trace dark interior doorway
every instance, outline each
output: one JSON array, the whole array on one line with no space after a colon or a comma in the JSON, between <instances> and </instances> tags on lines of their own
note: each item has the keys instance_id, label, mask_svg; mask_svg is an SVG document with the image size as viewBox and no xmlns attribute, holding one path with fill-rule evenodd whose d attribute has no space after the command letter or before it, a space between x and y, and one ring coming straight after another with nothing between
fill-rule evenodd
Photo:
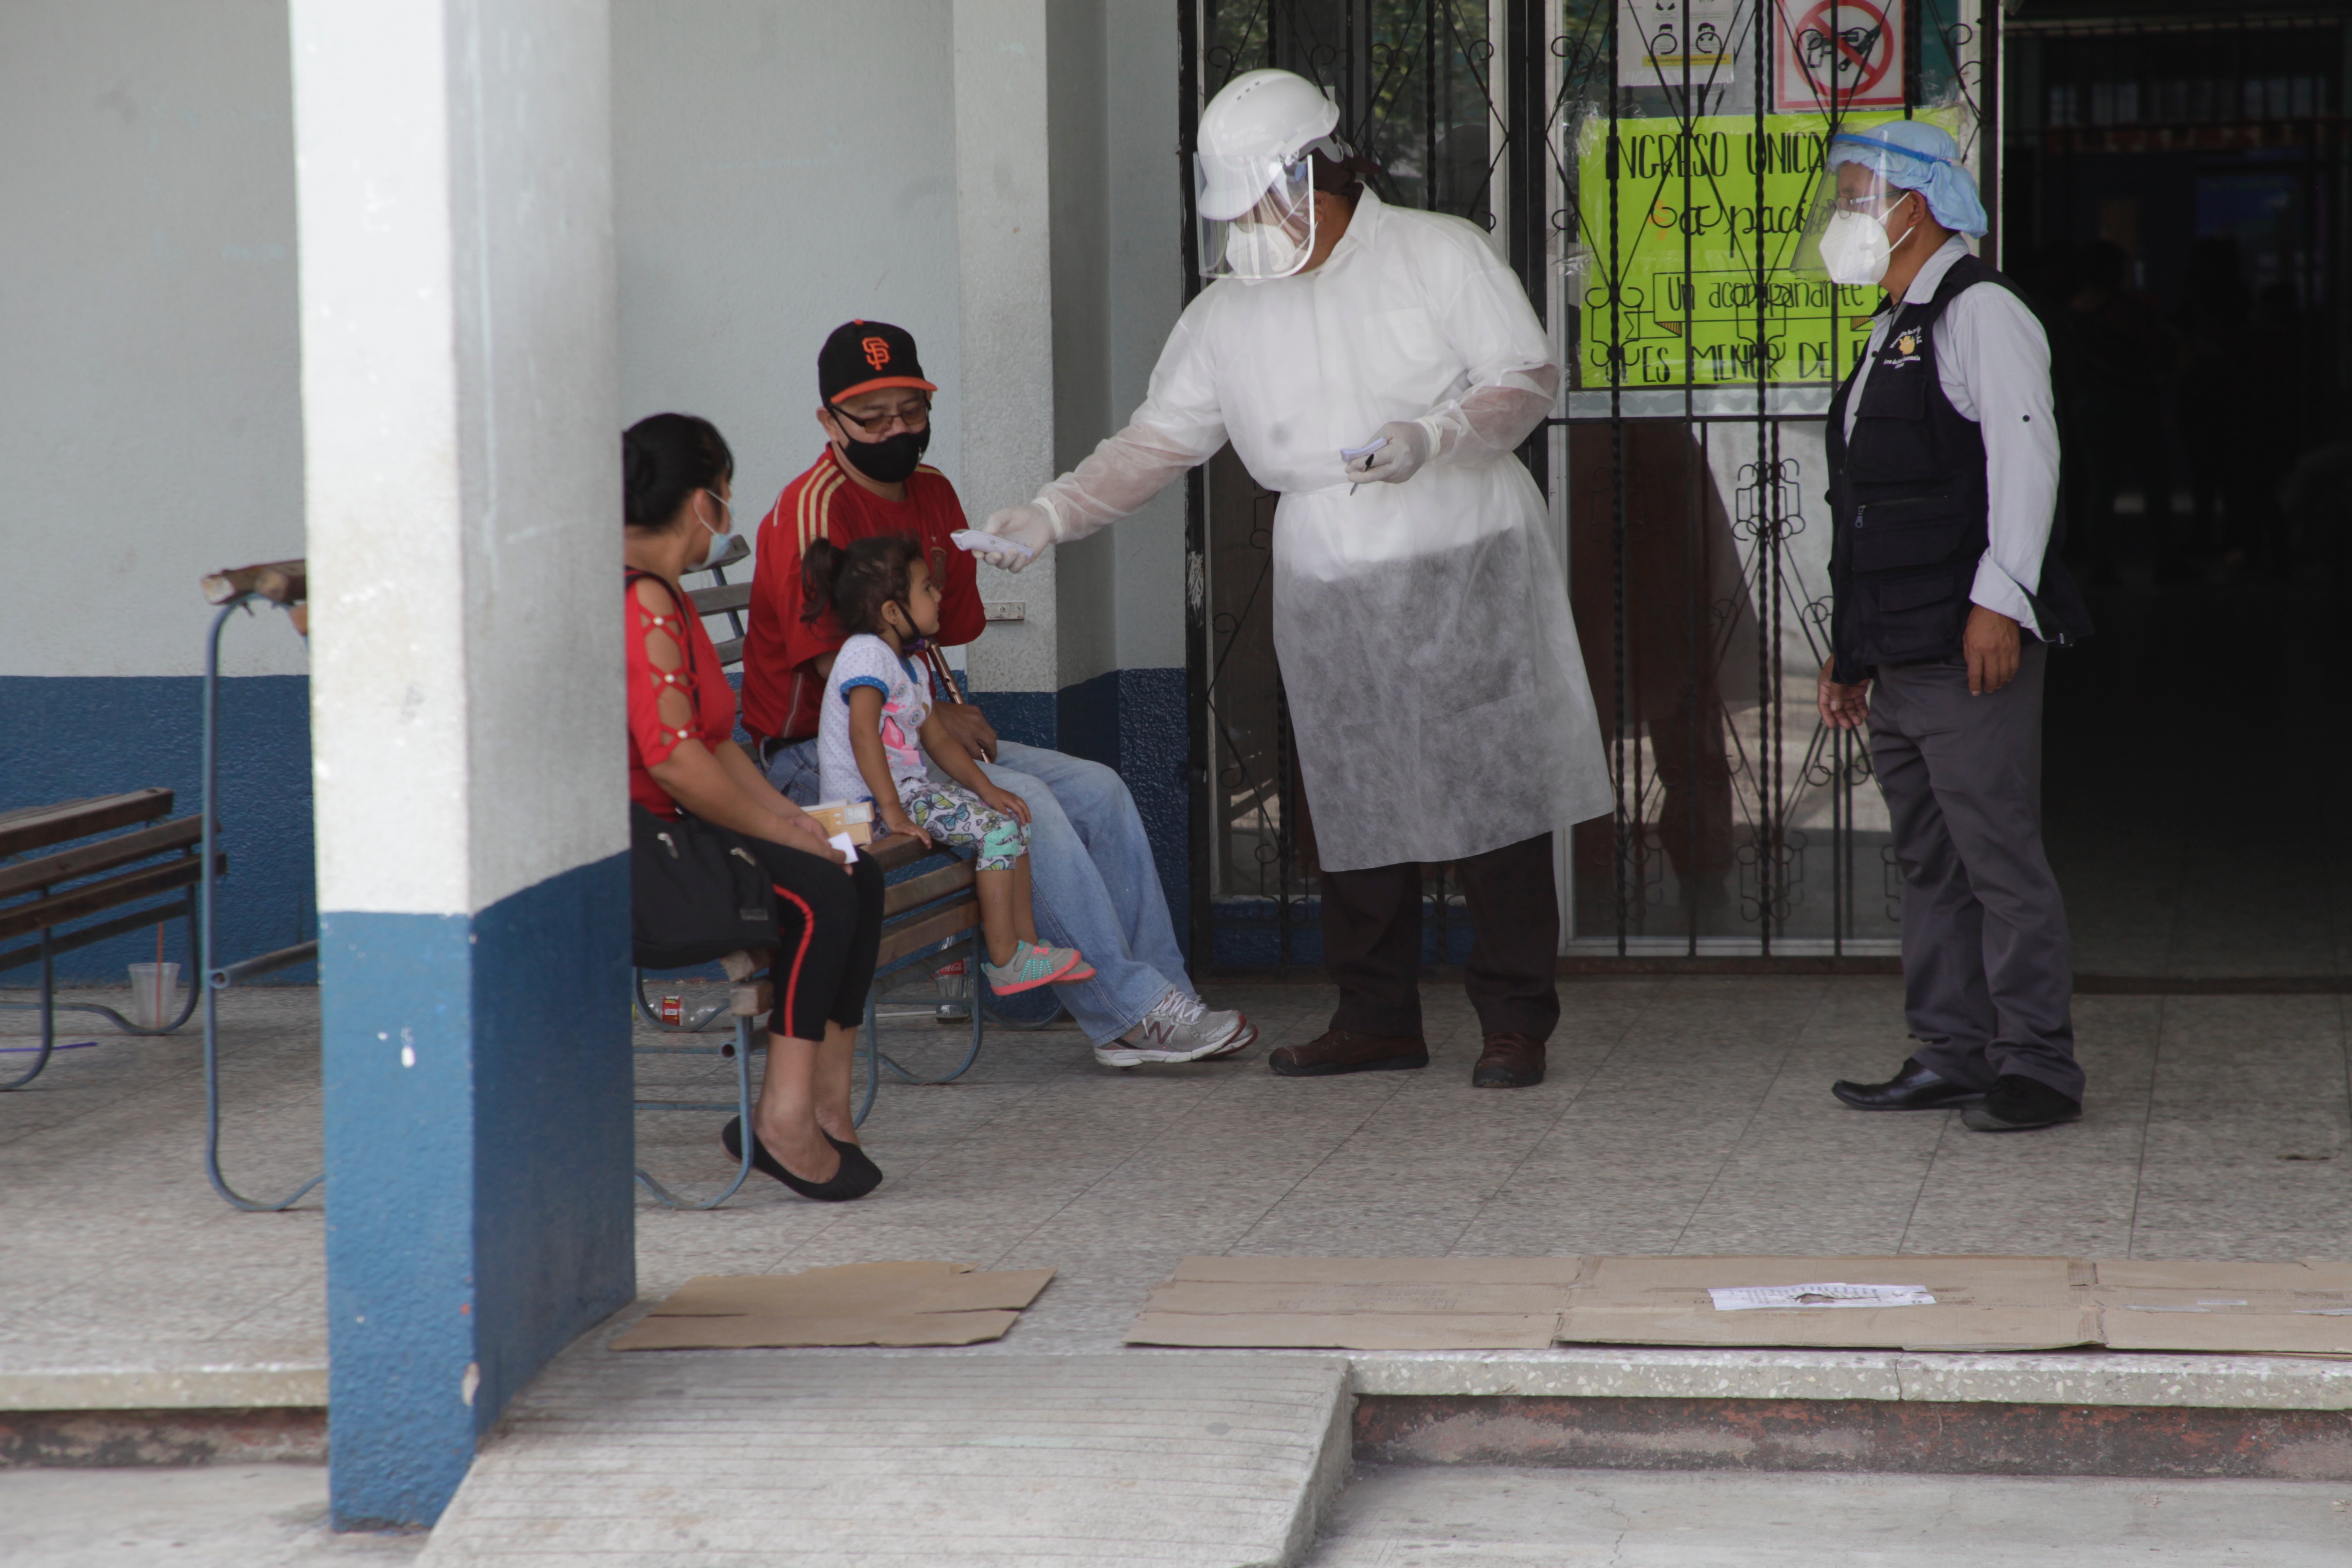
<instances>
[{"instance_id":1,"label":"dark interior doorway","mask_svg":"<svg viewBox=\"0 0 2352 1568\"><path fill-rule=\"evenodd\" d=\"M2302 15L2259 15L2252 5L2116 19L2115 12L2156 9L2108 2L2096 16L2068 17L2034 4L2011 25L2006 53L2002 261L2042 304L2068 384L2068 552L2090 592L2098 636L2053 661L2046 729L2048 845L2069 899L2078 972L2090 975L2317 977L2352 973L2352 831L2346 816L2351 754L2352 430L2345 283L2347 28L2336 5Z\"/></svg>"}]
</instances>

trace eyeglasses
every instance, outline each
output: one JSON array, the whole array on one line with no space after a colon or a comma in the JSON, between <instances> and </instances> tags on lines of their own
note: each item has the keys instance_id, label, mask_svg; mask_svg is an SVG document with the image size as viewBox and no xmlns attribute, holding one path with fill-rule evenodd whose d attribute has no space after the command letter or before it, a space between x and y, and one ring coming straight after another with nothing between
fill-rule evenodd
<instances>
[{"instance_id":1,"label":"eyeglasses","mask_svg":"<svg viewBox=\"0 0 2352 1568\"><path fill-rule=\"evenodd\" d=\"M827 405L829 411L841 420L856 428L869 441L884 439L889 433L892 424L909 433L919 433L927 429L930 409L929 400L926 399L917 405L878 414L869 418L860 418L836 405Z\"/></svg>"}]
</instances>

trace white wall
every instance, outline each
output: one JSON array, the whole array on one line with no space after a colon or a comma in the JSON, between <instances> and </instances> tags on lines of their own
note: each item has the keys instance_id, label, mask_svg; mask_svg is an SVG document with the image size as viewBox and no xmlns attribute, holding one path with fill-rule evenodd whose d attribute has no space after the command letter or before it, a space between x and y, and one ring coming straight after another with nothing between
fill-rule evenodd
<instances>
[{"instance_id":1,"label":"white wall","mask_svg":"<svg viewBox=\"0 0 2352 1568\"><path fill-rule=\"evenodd\" d=\"M955 162L967 463L958 480L968 510L981 520L1003 506L1027 500L1054 475L1055 347L1049 136L1049 19L1047 0L954 0ZM1016 575L981 565L980 590L990 601L1019 601L1026 619L995 624L969 651L968 667L976 691L1052 692L1062 684L1057 651L1058 559L1051 552Z\"/></svg>"},{"instance_id":2,"label":"white wall","mask_svg":"<svg viewBox=\"0 0 2352 1568\"><path fill-rule=\"evenodd\" d=\"M664 409L699 414L715 421L737 453L738 525L751 530L784 484L820 455L814 358L826 332L858 317L890 321L915 334L928 376L941 386L929 460L961 482L964 416L960 355L951 30L948 0L875 0L851 6L804 0L614 0L614 158L622 316L622 400L625 423Z\"/></svg>"},{"instance_id":3,"label":"white wall","mask_svg":"<svg viewBox=\"0 0 2352 1568\"><path fill-rule=\"evenodd\" d=\"M1051 123L1055 448L1057 465L1066 469L1122 425L1145 397L1150 372L1182 306L1181 165L1176 155L1179 37L1173 8L1076 0L1051 0ZM1066 688L1115 668L1180 667L1183 661L1183 485L1179 481L1136 515L1060 552L1059 683Z\"/></svg>"},{"instance_id":4,"label":"white wall","mask_svg":"<svg viewBox=\"0 0 2352 1568\"><path fill-rule=\"evenodd\" d=\"M208 616L197 579L216 568L302 554L302 453L298 387L294 173L285 0L11 0L0 8L0 535L16 552L44 537L70 557L49 571L0 570L0 675L152 676L198 674ZM225 668L232 674L297 673L306 666L300 639L275 623L225 638Z\"/></svg>"},{"instance_id":5,"label":"white wall","mask_svg":"<svg viewBox=\"0 0 2352 1568\"><path fill-rule=\"evenodd\" d=\"M1104 340L1109 352L1108 386L1113 426L1121 425L1146 396L1150 374L1184 304L1181 183L1192 176L1177 157L1180 42L1174 6L1110 3L1105 5L1107 99L1116 109L1107 126L1108 179L1105 203L1108 246L1109 286ZM1121 668L1173 668L1184 664L1184 488L1180 482L1119 526L1115 663Z\"/></svg>"},{"instance_id":6,"label":"white wall","mask_svg":"<svg viewBox=\"0 0 2352 1568\"><path fill-rule=\"evenodd\" d=\"M1050 376L963 363L964 295L995 300L1032 281L961 264L956 175L971 137L958 133L954 0L882 0L849 8L805 0L614 0L614 168L623 421L670 407L711 416L736 447L745 525L818 453L813 359L825 331L856 315L891 320L915 332L940 395L930 459L955 479L975 517L1026 495L1038 475L968 471L965 430L977 405L1033 425L1049 398L1054 460L1070 463L1132 412L1181 300L1175 132L1176 23L1169 7L1052 0L1054 224L1055 351ZM0 17L0 539L72 521L100 616L62 604L38 578L0 573L0 675L158 675L200 670L204 572L304 552L290 82L283 0L9 0ZM992 626L1002 688L1048 689L1118 667L1182 663L1181 486L1064 558L1058 591L1046 572L991 581L990 596L1033 600L1029 625ZM304 646L275 623L226 642L232 674L301 671ZM1046 174L1041 138L975 174L990 195ZM1045 68L990 40L981 68L1014 91ZM965 104L966 128L992 121L985 106Z\"/></svg>"}]
</instances>

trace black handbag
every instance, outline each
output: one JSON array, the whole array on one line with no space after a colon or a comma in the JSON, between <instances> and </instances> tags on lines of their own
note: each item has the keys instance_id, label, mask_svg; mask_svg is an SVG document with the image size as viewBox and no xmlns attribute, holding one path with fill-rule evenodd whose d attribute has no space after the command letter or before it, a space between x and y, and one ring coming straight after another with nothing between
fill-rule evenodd
<instances>
[{"instance_id":1,"label":"black handbag","mask_svg":"<svg viewBox=\"0 0 2352 1568\"><path fill-rule=\"evenodd\" d=\"M631 805L634 961L640 968L684 968L709 963L735 951L774 948L779 926L771 882L741 835L695 817L681 807L677 819L664 819L634 800ZM691 637L680 637L692 673L698 677ZM630 584L653 574L630 570L625 579Z\"/></svg>"},{"instance_id":2,"label":"black handbag","mask_svg":"<svg viewBox=\"0 0 2352 1568\"><path fill-rule=\"evenodd\" d=\"M634 962L641 968L669 969L699 965L740 950L773 949L778 942L775 903L769 879L740 835L685 814L666 820L635 801L631 805Z\"/></svg>"}]
</instances>

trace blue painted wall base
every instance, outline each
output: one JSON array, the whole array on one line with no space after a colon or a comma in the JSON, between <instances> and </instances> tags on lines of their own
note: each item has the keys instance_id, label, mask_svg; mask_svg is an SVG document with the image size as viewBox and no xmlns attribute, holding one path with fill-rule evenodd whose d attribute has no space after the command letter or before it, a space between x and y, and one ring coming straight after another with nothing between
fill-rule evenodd
<instances>
[{"instance_id":1,"label":"blue painted wall base","mask_svg":"<svg viewBox=\"0 0 2352 1568\"><path fill-rule=\"evenodd\" d=\"M330 911L322 921L331 1489L339 1530L430 1526L465 1476L478 1443L516 1392L564 1345L635 1298L632 1088L628 1015L630 885L625 854L554 877L467 917Z\"/></svg>"}]
</instances>

